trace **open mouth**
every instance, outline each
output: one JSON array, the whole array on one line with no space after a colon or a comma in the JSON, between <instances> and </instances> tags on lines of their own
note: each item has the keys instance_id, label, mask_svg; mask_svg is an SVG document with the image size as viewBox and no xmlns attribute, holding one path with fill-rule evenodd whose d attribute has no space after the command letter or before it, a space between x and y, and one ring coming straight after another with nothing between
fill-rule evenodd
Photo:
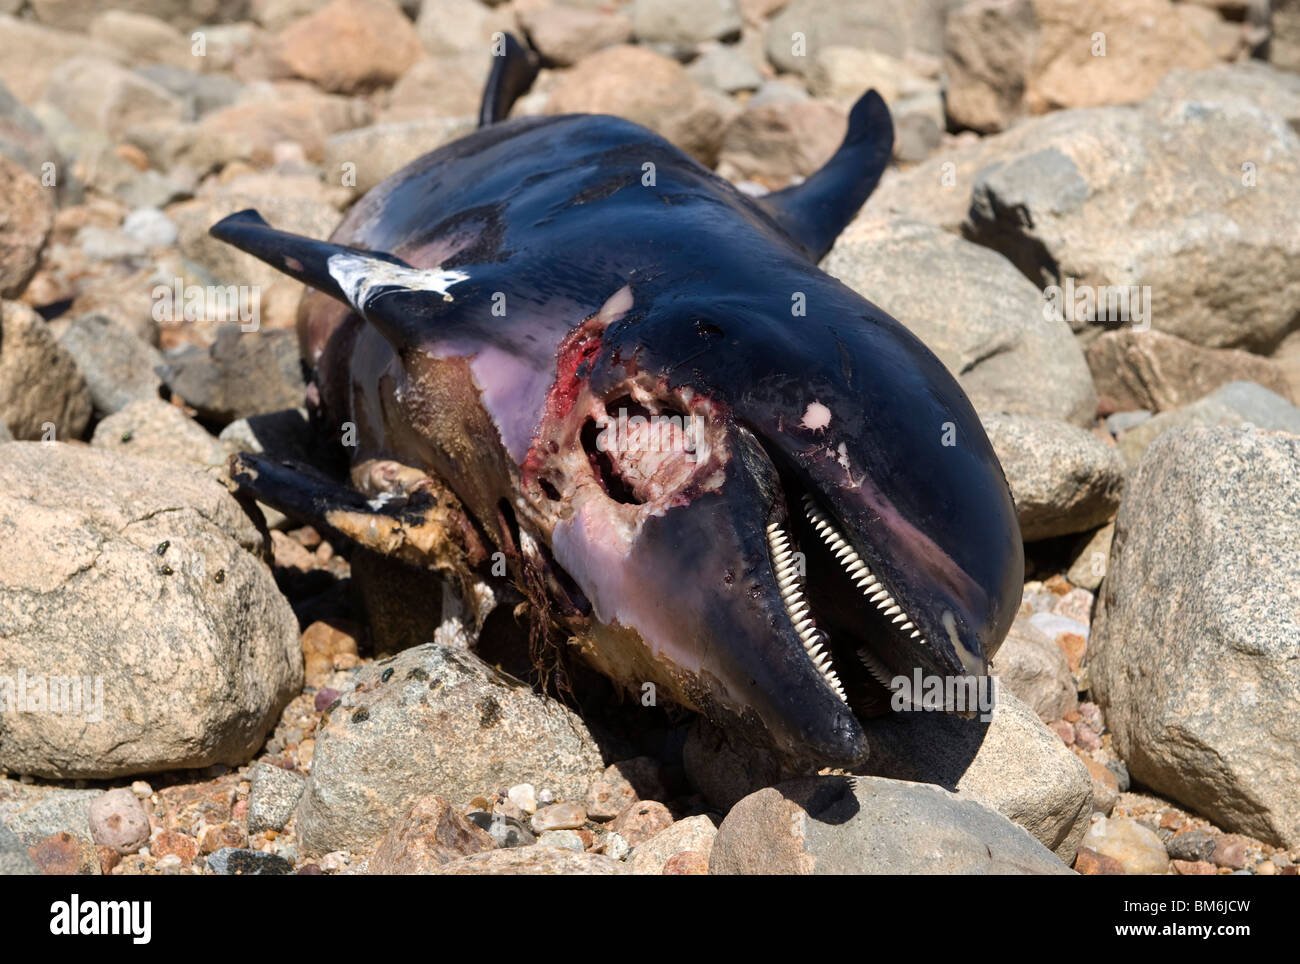
<instances>
[{"instance_id":1,"label":"open mouth","mask_svg":"<svg viewBox=\"0 0 1300 964\"><path fill-rule=\"evenodd\" d=\"M861 718L879 715L888 709L895 689L891 682L913 662L904 655L926 645L925 635L878 573L874 572L835 521L811 493L805 493L790 507L786 523L771 522L766 529L772 564L785 610L809 657L829 688Z\"/></svg>"}]
</instances>

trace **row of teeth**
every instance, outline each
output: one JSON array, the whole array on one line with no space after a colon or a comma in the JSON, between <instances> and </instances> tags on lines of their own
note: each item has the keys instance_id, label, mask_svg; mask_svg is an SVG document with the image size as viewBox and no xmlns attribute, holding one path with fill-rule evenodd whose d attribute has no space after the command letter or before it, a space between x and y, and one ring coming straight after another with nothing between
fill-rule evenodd
<instances>
[{"instance_id":1,"label":"row of teeth","mask_svg":"<svg viewBox=\"0 0 1300 964\"><path fill-rule=\"evenodd\" d=\"M829 650L825 645L826 635L817 629L800 587L797 563L787 535L778 522L767 526L767 535L778 586L784 605L808 655L840 700L847 703L845 691L833 667Z\"/></svg>"},{"instance_id":2,"label":"row of teeth","mask_svg":"<svg viewBox=\"0 0 1300 964\"><path fill-rule=\"evenodd\" d=\"M803 500L804 509L810 522L858 588L901 632L909 634L909 638L919 640L923 646L926 642L913 622L875 576L870 571L866 564L820 508L809 494L805 494Z\"/></svg>"}]
</instances>

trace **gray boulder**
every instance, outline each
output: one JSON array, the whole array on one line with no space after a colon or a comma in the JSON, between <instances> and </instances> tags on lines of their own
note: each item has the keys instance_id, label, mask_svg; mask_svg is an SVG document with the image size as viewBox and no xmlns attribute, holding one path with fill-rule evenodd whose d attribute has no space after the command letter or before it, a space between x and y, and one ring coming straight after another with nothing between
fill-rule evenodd
<instances>
[{"instance_id":1,"label":"gray boulder","mask_svg":"<svg viewBox=\"0 0 1300 964\"><path fill-rule=\"evenodd\" d=\"M1069 874L1069 870L1057 857L1010 821L974 800L963 800L939 787L880 778L828 776L802 779L758 791L739 802L724 819L714 840L709 861L709 874Z\"/></svg>"},{"instance_id":2,"label":"gray boulder","mask_svg":"<svg viewBox=\"0 0 1300 964\"><path fill-rule=\"evenodd\" d=\"M1129 465L1135 465L1145 449L1155 438L1172 428L1191 426L1249 426L1270 431L1283 431L1300 436L1300 410L1286 399L1253 382L1238 381L1229 383L1200 399L1180 408L1158 414L1122 434L1118 440L1119 450Z\"/></svg>"},{"instance_id":3,"label":"gray boulder","mask_svg":"<svg viewBox=\"0 0 1300 964\"><path fill-rule=\"evenodd\" d=\"M55 440L80 438L94 410L85 379L72 355L60 345L42 318L32 309L20 302L0 302L0 419L17 439L40 439L47 434L47 426L51 426Z\"/></svg>"},{"instance_id":4,"label":"gray boulder","mask_svg":"<svg viewBox=\"0 0 1300 964\"><path fill-rule=\"evenodd\" d=\"M593 777L604 769L600 753L582 721L565 707L534 692L531 687L490 667L467 649L430 643L364 667L355 674L355 684L328 713L318 736L312 770L297 816L297 830L304 853L317 854L339 849L362 850L372 845L422 796L434 792L459 809L477 795L525 782L550 790L560 799L580 800Z\"/></svg>"},{"instance_id":5,"label":"gray boulder","mask_svg":"<svg viewBox=\"0 0 1300 964\"><path fill-rule=\"evenodd\" d=\"M1088 660L1093 693L1104 710L1116 749L1136 780L1213 820L1219 826L1283 846L1300 845L1300 813L1294 789L1300 784L1300 760L1294 752L1296 718L1300 718L1300 660L1295 659L1300 619L1300 437L1241 428L1182 428L1165 433L1148 447L1131 478L1117 521L1110 561L1090 639Z\"/></svg>"},{"instance_id":6,"label":"gray boulder","mask_svg":"<svg viewBox=\"0 0 1300 964\"><path fill-rule=\"evenodd\" d=\"M987 415L981 420L1006 475L1015 502L1023 540L1029 541L1086 531L1104 524L1115 513L1123 484L1124 464L1117 450L1088 431L1065 422L1022 415Z\"/></svg>"},{"instance_id":7,"label":"gray boulder","mask_svg":"<svg viewBox=\"0 0 1300 964\"><path fill-rule=\"evenodd\" d=\"M1066 657L1056 642L1032 624L1024 615L1016 618L1007 637L999 648L993 660L992 671L997 675L1002 686L1027 705L1047 724L1059 720L1078 707L1077 691Z\"/></svg>"},{"instance_id":8,"label":"gray boulder","mask_svg":"<svg viewBox=\"0 0 1300 964\"><path fill-rule=\"evenodd\" d=\"M178 768L245 763L259 747L284 706L302 688L303 670L296 618L258 554L262 547L260 534L227 490L200 470L83 447L16 442L7 444L0 465L0 538L10 550L0 555L0 695L26 708L0 715L0 769L53 778L106 778Z\"/></svg>"},{"instance_id":9,"label":"gray boulder","mask_svg":"<svg viewBox=\"0 0 1300 964\"><path fill-rule=\"evenodd\" d=\"M162 382L157 371L164 365L161 353L120 324L103 315L92 314L74 319L60 328L59 342L75 359L86 380L96 412L102 415L110 415L121 410L134 401L157 399Z\"/></svg>"},{"instance_id":10,"label":"gray boulder","mask_svg":"<svg viewBox=\"0 0 1300 964\"><path fill-rule=\"evenodd\" d=\"M896 218L858 219L838 240L821 267L897 318L934 351L963 386L977 410L1048 416L1086 425L1095 416L1096 398L1087 365L1068 325L1058 316L1047 318L1042 294L1001 255L930 225Z\"/></svg>"},{"instance_id":11,"label":"gray boulder","mask_svg":"<svg viewBox=\"0 0 1300 964\"><path fill-rule=\"evenodd\" d=\"M986 806L1024 829L1067 864L1072 862L1088 825L1092 807L1092 783L1085 766L1027 706L1000 685L990 719L964 719L954 714L927 712L896 713L867 722L867 732L872 752L864 771L872 775L935 784Z\"/></svg>"}]
</instances>

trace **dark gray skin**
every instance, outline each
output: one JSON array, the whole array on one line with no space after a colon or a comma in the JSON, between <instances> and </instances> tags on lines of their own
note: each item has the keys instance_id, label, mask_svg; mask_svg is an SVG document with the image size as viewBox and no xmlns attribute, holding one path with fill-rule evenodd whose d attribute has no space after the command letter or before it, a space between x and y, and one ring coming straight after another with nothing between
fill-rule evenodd
<instances>
[{"instance_id":1,"label":"dark gray skin","mask_svg":"<svg viewBox=\"0 0 1300 964\"><path fill-rule=\"evenodd\" d=\"M515 582L543 604L594 666L639 694L646 683L731 730L798 760L849 767L867 755L861 719L881 711L889 695L880 682L895 674L983 675L1018 609L1024 549L1001 467L966 396L937 358L901 324L814 265L875 185L893 142L888 113L873 91L855 107L841 152L805 184L756 202L642 127L613 117L580 115L496 122L407 166L359 201L327 244L276 232L250 211L222 221L212 232L313 286L298 317L304 355L315 369L314 400L331 436L354 424L351 483L363 496L408 495L426 482L453 493L468 532L507 554ZM618 410L699 417L703 447L693 454L676 434L655 450L637 435L602 452L593 441L599 416ZM805 495L875 577L864 595L806 518ZM265 463L240 478L258 498L294 510L293 486ZM807 555L807 577L796 581L811 610L791 612L790 576L773 541L783 534ZM843 700L809 653L809 618L838 678ZM867 598L884 588L898 609L887 615Z\"/></svg>"}]
</instances>

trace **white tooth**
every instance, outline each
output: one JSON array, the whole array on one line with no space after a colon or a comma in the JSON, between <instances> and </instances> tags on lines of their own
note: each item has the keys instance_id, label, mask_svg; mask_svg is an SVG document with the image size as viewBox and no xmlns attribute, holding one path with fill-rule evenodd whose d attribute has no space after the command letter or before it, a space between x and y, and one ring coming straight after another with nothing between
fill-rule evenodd
<instances>
[{"instance_id":1,"label":"white tooth","mask_svg":"<svg viewBox=\"0 0 1300 964\"><path fill-rule=\"evenodd\" d=\"M922 635L919 630L915 630L911 633L910 638L918 638Z\"/></svg>"},{"instance_id":2,"label":"white tooth","mask_svg":"<svg viewBox=\"0 0 1300 964\"><path fill-rule=\"evenodd\" d=\"M892 616L901 612L901 608L896 605L893 605L885 611L884 615L888 616Z\"/></svg>"},{"instance_id":3,"label":"white tooth","mask_svg":"<svg viewBox=\"0 0 1300 964\"><path fill-rule=\"evenodd\" d=\"M907 622L905 613L900 612L892 621L893 625L898 625ZM906 626L900 626L900 628L905 630Z\"/></svg>"}]
</instances>

